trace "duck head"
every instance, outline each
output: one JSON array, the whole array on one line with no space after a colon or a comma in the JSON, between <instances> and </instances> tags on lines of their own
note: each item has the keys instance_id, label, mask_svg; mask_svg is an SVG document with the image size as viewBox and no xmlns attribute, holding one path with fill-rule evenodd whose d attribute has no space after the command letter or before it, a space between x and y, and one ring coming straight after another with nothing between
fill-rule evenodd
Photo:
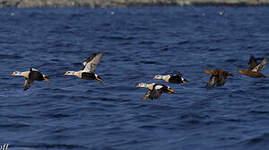
<instances>
[{"instance_id":1,"label":"duck head","mask_svg":"<svg viewBox=\"0 0 269 150\"><path fill-rule=\"evenodd\" d=\"M22 76L26 78L30 77L29 76L29 71L24 72L14 71L16 72L12 72L12 76Z\"/></svg>"},{"instance_id":2,"label":"duck head","mask_svg":"<svg viewBox=\"0 0 269 150\"><path fill-rule=\"evenodd\" d=\"M189 81L182 77L181 78L182 82L184 83L188 83Z\"/></svg>"},{"instance_id":3,"label":"duck head","mask_svg":"<svg viewBox=\"0 0 269 150\"><path fill-rule=\"evenodd\" d=\"M75 75L76 72L74 71L68 71L63 75Z\"/></svg>"},{"instance_id":4,"label":"duck head","mask_svg":"<svg viewBox=\"0 0 269 150\"><path fill-rule=\"evenodd\" d=\"M22 74L22 72L14 71L13 73L12 71L12 76L21 76Z\"/></svg>"},{"instance_id":5,"label":"duck head","mask_svg":"<svg viewBox=\"0 0 269 150\"><path fill-rule=\"evenodd\" d=\"M155 75L153 79L163 79L163 76L161 75Z\"/></svg>"},{"instance_id":6,"label":"duck head","mask_svg":"<svg viewBox=\"0 0 269 150\"><path fill-rule=\"evenodd\" d=\"M136 86L139 87L147 87L147 84L145 83L140 83Z\"/></svg>"}]
</instances>

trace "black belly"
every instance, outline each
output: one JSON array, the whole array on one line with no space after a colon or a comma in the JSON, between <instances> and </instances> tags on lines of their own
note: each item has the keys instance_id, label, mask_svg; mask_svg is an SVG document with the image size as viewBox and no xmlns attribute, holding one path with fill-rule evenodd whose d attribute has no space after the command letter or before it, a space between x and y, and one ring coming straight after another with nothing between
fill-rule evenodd
<instances>
[{"instance_id":1,"label":"black belly","mask_svg":"<svg viewBox=\"0 0 269 150\"><path fill-rule=\"evenodd\" d=\"M43 75L39 72L35 71L31 71L29 74L29 79L33 80L42 81L44 80Z\"/></svg>"},{"instance_id":2,"label":"black belly","mask_svg":"<svg viewBox=\"0 0 269 150\"><path fill-rule=\"evenodd\" d=\"M182 81L180 77L178 77L174 76L176 77L171 77L169 80L170 83L182 83Z\"/></svg>"},{"instance_id":3,"label":"black belly","mask_svg":"<svg viewBox=\"0 0 269 150\"><path fill-rule=\"evenodd\" d=\"M96 78L94 74L95 73L87 73L83 72L82 75L82 79L88 80L92 80L96 79Z\"/></svg>"}]
</instances>

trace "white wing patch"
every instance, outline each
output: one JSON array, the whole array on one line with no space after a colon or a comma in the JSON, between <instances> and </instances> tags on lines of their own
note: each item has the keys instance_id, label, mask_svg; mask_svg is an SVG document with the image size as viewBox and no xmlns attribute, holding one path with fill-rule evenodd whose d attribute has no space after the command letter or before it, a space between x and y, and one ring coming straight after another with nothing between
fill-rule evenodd
<instances>
[{"instance_id":1,"label":"white wing patch","mask_svg":"<svg viewBox=\"0 0 269 150\"><path fill-rule=\"evenodd\" d=\"M87 60L83 62L84 67L83 71L88 72L94 72L98 63L99 63L103 55L103 53L99 53L94 56L90 56Z\"/></svg>"},{"instance_id":2,"label":"white wing patch","mask_svg":"<svg viewBox=\"0 0 269 150\"><path fill-rule=\"evenodd\" d=\"M261 72L259 71L263 70L263 68L264 68L268 61L268 59L266 58L264 58L261 63L256 66L251 70L254 72Z\"/></svg>"},{"instance_id":3,"label":"white wing patch","mask_svg":"<svg viewBox=\"0 0 269 150\"><path fill-rule=\"evenodd\" d=\"M24 85L24 90L25 90L29 89L33 82L33 80L26 79Z\"/></svg>"},{"instance_id":4,"label":"white wing patch","mask_svg":"<svg viewBox=\"0 0 269 150\"><path fill-rule=\"evenodd\" d=\"M85 62L83 62L83 64L85 67L87 63Z\"/></svg>"},{"instance_id":5,"label":"white wing patch","mask_svg":"<svg viewBox=\"0 0 269 150\"><path fill-rule=\"evenodd\" d=\"M157 90L162 88L164 86L160 85L156 85L155 88Z\"/></svg>"},{"instance_id":6,"label":"white wing patch","mask_svg":"<svg viewBox=\"0 0 269 150\"><path fill-rule=\"evenodd\" d=\"M37 69L33 68L31 68L33 72L34 71L39 71Z\"/></svg>"}]
</instances>

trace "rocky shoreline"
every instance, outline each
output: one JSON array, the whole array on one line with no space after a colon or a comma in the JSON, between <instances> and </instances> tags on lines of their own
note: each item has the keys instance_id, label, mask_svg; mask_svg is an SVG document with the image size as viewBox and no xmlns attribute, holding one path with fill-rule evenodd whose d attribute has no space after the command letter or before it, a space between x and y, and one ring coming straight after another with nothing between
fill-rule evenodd
<instances>
[{"instance_id":1,"label":"rocky shoreline","mask_svg":"<svg viewBox=\"0 0 269 150\"><path fill-rule=\"evenodd\" d=\"M138 6L165 6L169 5L178 6L192 5L205 6L216 6L220 5L237 6L260 6L269 5L269 0L0 0L0 7L16 7L20 8L35 7L89 7L93 8L98 7L117 7Z\"/></svg>"}]
</instances>

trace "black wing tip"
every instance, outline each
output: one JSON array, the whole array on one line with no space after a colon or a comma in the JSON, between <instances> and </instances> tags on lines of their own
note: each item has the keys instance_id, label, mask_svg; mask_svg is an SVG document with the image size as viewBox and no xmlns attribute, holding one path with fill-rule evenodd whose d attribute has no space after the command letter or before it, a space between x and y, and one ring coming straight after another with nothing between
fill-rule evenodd
<instances>
[{"instance_id":1,"label":"black wing tip","mask_svg":"<svg viewBox=\"0 0 269 150\"><path fill-rule=\"evenodd\" d=\"M205 87L208 89L212 88L213 86L207 84Z\"/></svg>"},{"instance_id":2,"label":"black wing tip","mask_svg":"<svg viewBox=\"0 0 269 150\"><path fill-rule=\"evenodd\" d=\"M179 76L183 76L184 75L180 72L175 72L175 75Z\"/></svg>"},{"instance_id":3,"label":"black wing tip","mask_svg":"<svg viewBox=\"0 0 269 150\"><path fill-rule=\"evenodd\" d=\"M97 55L102 55L103 57L104 53L102 52L98 52Z\"/></svg>"},{"instance_id":4,"label":"black wing tip","mask_svg":"<svg viewBox=\"0 0 269 150\"><path fill-rule=\"evenodd\" d=\"M90 53L89 59L90 57L94 57L98 54L96 53L92 53L91 55Z\"/></svg>"},{"instance_id":5,"label":"black wing tip","mask_svg":"<svg viewBox=\"0 0 269 150\"><path fill-rule=\"evenodd\" d=\"M250 61L251 59L256 61L258 60L259 62L261 59L261 61L267 58L265 57L254 57L252 54L249 59Z\"/></svg>"},{"instance_id":6,"label":"black wing tip","mask_svg":"<svg viewBox=\"0 0 269 150\"><path fill-rule=\"evenodd\" d=\"M257 60L252 54L249 58L249 63L256 62Z\"/></svg>"},{"instance_id":7,"label":"black wing tip","mask_svg":"<svg viewBox=\"0 0 269 150\"><path fill-rule=\"evenodd\" d=\"M252 55L251 54L250 59L254 59L256 58Z\"/></svg>"},{"instance_id":8,"label":"black wing tip","mask_svg":"<svg viewBox=\"0 0 269 150\"><path fill-rule=\"evenodd\" d=\"M95 57L100 54L103 55L103 52L96 52L98 53L94 53L90 54L87 60L89 60L90 58L90 60L94 58Z\"/></svg>"}]
</instances>

